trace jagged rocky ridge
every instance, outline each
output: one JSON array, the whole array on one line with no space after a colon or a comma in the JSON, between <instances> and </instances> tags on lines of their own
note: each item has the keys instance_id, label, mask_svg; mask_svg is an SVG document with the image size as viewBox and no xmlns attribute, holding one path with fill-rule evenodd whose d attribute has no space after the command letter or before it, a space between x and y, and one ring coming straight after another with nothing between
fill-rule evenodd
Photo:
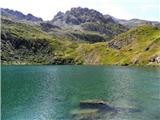
<instances>
[{"instance_id":1,"label":"jagged rocky ridge","mask_svg":"<svg viewBox=\"0 0 160 120\"><path fill-rule=\"evenodd\" d=\"M83 23L90 22L102 23L106 23L106 24L110 22L114 22L114 20L112 18L106 19L105 18L101 13L95 10L91 9L78 7L79 8L73 8L69 11L65 12L67 13L58 12L57 15L55 15L54 19L52 21L54 22L61 21L67 24L75 25L79 25Z\"/></svg>"},{"instance_id":2,"label":"jagged rocky ridge","mask_svg":"<svg viewBox=\"0 0 160 120\"><path fill-rule=\"evenodd\" d=\"M25 15L22 13L21 12L8 9L1 8L1 15L3 16L10 17L15 20L23 20L35 22L43 21L42 18L36 17L33 15L29 13L30 14Z\"/></svg>"}]
</instances>

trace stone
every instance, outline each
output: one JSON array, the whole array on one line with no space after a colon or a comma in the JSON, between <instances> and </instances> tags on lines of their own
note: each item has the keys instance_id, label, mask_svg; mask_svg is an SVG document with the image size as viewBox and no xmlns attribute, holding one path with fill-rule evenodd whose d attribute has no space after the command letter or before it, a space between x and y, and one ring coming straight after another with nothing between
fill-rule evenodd
<instances>
[{"instance_id":1,"label":"stone","mask_svg":"<svg viewBox=\"0 0 160 120\"><path fill-rule=\"evenodd\" d=\"M156 56L158 55L152 57L148 60L151 61L149 62L160 63L160 56Z\"/></svg>"},{"instance_id":2,"label":"stone","mask_svg":"<svg viewBox=\"0 0 160 120\"><path fill-rule=\"evenodd\" d=\"M113 118L118 114L122 112L133 112L131 113L136 112L142 112L142 110L138 108L128 107L115 107L113 106L108 102L100 100L83 100L81 101L80 102L80 106L79 106L80 108L76 110L72 111L71 112L72 116L74 120L107 120Z\"/></svg>"},{"instance_id":3,"label":"stone","mask_svg":"<svg viewBox=\"0 0 160 120\"><path fill-rule=\"evenodd\" d=\"M109 111L114 109L110 106L109 107L109 103L107 102L95 100L83 100L85 101L80 101L80 108L81 108L85 109L83 108L87 109L85 108L95 109L99 109L101 111Z\"/></svg>"},{"instance_id":4,"label":"stone","mask_svg":"<svg viewBox=\"0 0 160 120\"><path fill-rule=\"evenodd\" d=\"M157 56L155 59L156 62L159 63L160 63L160 56Z\"/></svg>"}]
</instances>

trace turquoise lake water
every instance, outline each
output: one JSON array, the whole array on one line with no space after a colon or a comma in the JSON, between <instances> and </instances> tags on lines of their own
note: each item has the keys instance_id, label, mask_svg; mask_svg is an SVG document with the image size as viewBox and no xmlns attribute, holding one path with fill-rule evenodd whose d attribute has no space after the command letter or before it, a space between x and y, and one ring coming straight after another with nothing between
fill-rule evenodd
<instances>
[{"instance_id":1,"label":"turquoise lake water","mask_svg":"<svg viewBox=\"0 0 160 120\"><path fill-rule=\"evenodd\" d=\"M115 107L130 108L135 108L141 110L138 112L124 112L122 111L109 118L106 118L106 120L160 120L160 68L152 67L128 67L106 66L73 66L75 65L60 66L2 66L2 83L1 81L2 89L1 88L2 95L2 120L72 120L72 111L79 108L79 102L82 100L97 100L110 101Z\"/></svg>"}]
</instances>

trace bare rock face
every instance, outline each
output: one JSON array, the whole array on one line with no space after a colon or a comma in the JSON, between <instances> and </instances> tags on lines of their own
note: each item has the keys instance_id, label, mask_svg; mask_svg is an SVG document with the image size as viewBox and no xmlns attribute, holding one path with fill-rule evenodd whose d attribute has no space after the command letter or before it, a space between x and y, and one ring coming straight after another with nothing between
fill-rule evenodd
<instances>
[{"instance_id":1,"label":"bare rock face","mask_svg":"<svg viewBox=\"0 0 160 120\"><path fill-rule=\"evenodd\" d=\"M128 34L128 35L120 37L121 38L116 37L108 43L109 47L116 49L120 49L127 45L128 45L133 42L131 41L134 41L135 37L135 36L131 34ZM118 39L118 40L117 41L117 39Z\"/></svg>"},{"instance_id":2,"label":"bare rock face","mask_svg":"<svg viewBox=\"0 0 160 120\"><path fill-rule=\"evenodd\" d=\"M109 22L113 22L115 21L111 18L107 19L99 12L95 10L91 9L78 7L79 8L72 8L69 12L68 10L65 14L61 12L58 12L57 15L56 14L53 20L53 22L54 22L58 20L64 21L65 23L73 25L79 25L83 23L90 22L105 23Z\"/></svg>"},{"instance_id":3,"label":"bare rock face","mask_svg":"<svg viewBox=\"0 0 160 120\"><path fill-rule=\"evenodd\" d=\"M43 22L39 24L41 25L43 31L48 32L55 29L59 29L57 30L62 29L60 27L52 24L53 23L47 22Z\"/></svg>"},{"instance_id":4,"label":"bare rock face","mask_svg":"<svg viewBox=\"0 0 160 120\"><path fill-rule=\"evenodd\" d=\"M54 19L55 21L59 19L63 19L65 14L63 12L59 11L54 17Z\"/></svg>"},{"instance_id":5,"label":"bare rock face","mask_svg":"<svg viewBox=\"0 0 160 120\"><path fill-rule=\"evenodd\" d=\"M29 21L34 21L32 22L36 21L34 22L42 21L42 19L34 16L31 14L27 14L24 19L28 20Z\"/></svg>"}]
</instances>

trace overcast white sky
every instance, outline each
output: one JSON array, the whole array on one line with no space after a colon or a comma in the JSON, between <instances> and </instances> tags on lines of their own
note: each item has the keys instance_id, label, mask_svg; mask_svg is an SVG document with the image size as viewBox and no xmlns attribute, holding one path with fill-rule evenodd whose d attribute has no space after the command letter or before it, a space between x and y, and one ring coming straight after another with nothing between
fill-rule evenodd
<instances>
[{"instance_id":1,"label":"overcast white sky","mask_svg":"<svg viewBox=\"0 0 160 120\"><path fill-rule=\"evenodd\" d=\"M24 13L24 14L31 13L36 16L39 17L43 18L45 20L49 20L53 19L54 15L59 11L66 12L64 11L69 10L73 7L78 7L78 6L91 8L97 10L102 13L105 14L109 14L115 17L123 19L129 19L136 18L149 20L153 20L160 21L160 0L0 0L0 7L3 8L7 8L20 11Z\"/></svg>"}]
</instances>

